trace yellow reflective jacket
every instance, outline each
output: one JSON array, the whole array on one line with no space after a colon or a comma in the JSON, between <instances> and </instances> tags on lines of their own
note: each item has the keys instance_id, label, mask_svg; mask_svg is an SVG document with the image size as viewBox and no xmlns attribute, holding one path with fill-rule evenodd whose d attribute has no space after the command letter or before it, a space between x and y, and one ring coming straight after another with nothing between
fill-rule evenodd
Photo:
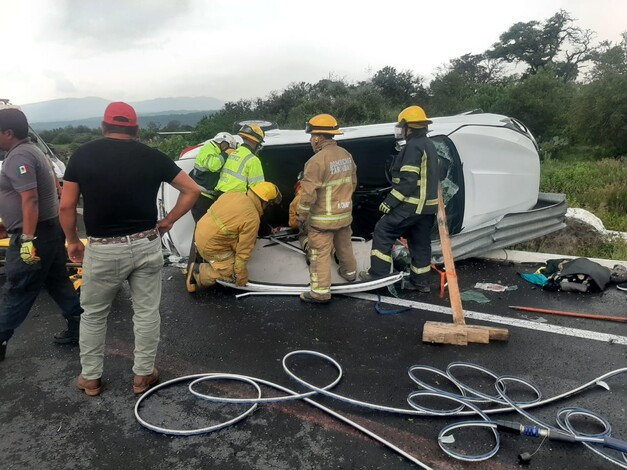
<instances>
[{"instance_id":1,"label":"yellow reflective jacket","mask_svg":"<svg viewBox=\"0 0 627 470\"><path fill-rule=\"evenodd\" d=\"M210 197L215 194L215 189L219 179L220 171L226 160L228 154L220 149L219 145L213 141L208 141L200 150L195 161L194 168L189 174L200 187L203 195Z\"/></svg>"},{"instance_id":2,"label":"yellow reflective jacket","mask_svg":"<svg viewBox=\"0 0 627 470\"><path fill-rule=\"evenodd\" d=\"M248 261L254 249L263 211L260 199L253 193L229 192L221 195L202 218L198 222L195 233L195 242L206 261L221 260L234 256L234 269L236 276L246 271Z\"/></svg>"},{"instance_id":3,"label":"yellow reflective jacket","mask_svg":"<svg viewBox=\"0 0 627 470\"><path fill-rule=\"evenodd\" d=\"M326 140L320 145L320 149L309 159L304 168L303 178L301 182L301 196L297 212L302 216L308 216L310 226L322 229L333 229L345 227L352 223L352 196L357 184L356 166L350 153L338 146L334 140Z\"/></svg>"},{"instance_id":4,"label":"yellow reflective jacket","mask_svg":"<svg viewBox=\"0 0 627 470\"><path fill-rule=\"evenodd\" d=\"M227 192L236 191L245 193L251 187L259 183L264 181L264 177L263 170L260 159L245 145L240 145L236 150L229 155L220 173L220 177L215 190L226 193Z\"/></svg>"}]
</instances>

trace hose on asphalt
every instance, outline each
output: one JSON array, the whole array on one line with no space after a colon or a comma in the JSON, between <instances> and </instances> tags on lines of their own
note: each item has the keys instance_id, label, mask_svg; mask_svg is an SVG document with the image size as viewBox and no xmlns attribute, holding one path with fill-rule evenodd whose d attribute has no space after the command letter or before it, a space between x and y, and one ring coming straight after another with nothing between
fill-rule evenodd
<instances>
[{"instance_id":1,"label":"hose on asphalt","mask_svg":"<svg viewBox=\"0 0 627 470\"><path fill-rule=\"evenodd\" d=\"M556 420L557 427L544 422L526 411L573 396L596 385L609 389L604 380L624 374L627 368L616 369L600 376L580 386L550 398L543 399L540 388L529 380L510 375L499 375L484 367L471 363L459 361L450 363L445 371L426 365L414 365L408 369L409 378L421 389L408 394L407 401L411 408L399 408L361 401L335 393L330 390L342 380L343 372L341 365L328 355L316 351L296 350L283 356L282 365L287 375L309 391L300 393L266 380L239 374L215 373L196 374L173 379L155 386L139 398L135 406L135 417L141 425L153 431L169 435L189 436L217 431L237 423L253 413L260 404L303 400L371 437L422 468L430 467L392 443L357 423L312 399L316 395L326 396L357 407L409 416L436 417L460 417L471 416L480 418L453 423L442 428L438 436L438 444L446 454L459 460L473 462L484 461L494 456L500 449L500 431L534 437L582 444L599 456L622 468L627 469L627 442L611 437L611 425L605 418L591 411L580 408L565 408L558 411ZM149 397L166 387L186 381L191 394L200 399L216 403L239 405L250 405L247 409L232 419L211 426L192 429L175 429L154 425L141 416L140 409ZM317 386L300 377L289 368L288 361L295 356L312 356L330 363L338 374L329 384L322 387ZM490 430L494 443L486 452L475 454L455 451L450 444L455 443L454 430L480 428ZM202 382L227 380L243 382L255 388L257 397L252 398L234 398L211 395L198 390ZM480 373L494 381L496 394L485 393L458 378L459 370L468 370ZM524 426L520 423L490 419L488 415L515 411L536 425ZM599 424L603 429L600 433L585 433L576 429L572 420L577 417L591 420ZM417 374L427 372L445 380L459 393L452 393L420 379ZM533 399L514 401L507 393L507 384L522 386L533 393ZM420 402L433 398L454 402L453 408L448 409L428 407ZM281 391L286 395L275 397L262 397L261 385ZM599 448L604 447L618 451L621 459Z\"/></svg>"}]
</instances>

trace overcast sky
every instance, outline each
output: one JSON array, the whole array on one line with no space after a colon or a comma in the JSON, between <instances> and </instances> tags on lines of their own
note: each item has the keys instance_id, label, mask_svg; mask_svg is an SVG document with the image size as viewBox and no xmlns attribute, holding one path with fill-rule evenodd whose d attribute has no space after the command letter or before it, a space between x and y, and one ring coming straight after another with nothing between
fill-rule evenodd
<instances>
[{"instance_id":1,"label":"overcast sky","mask_svg":"<svg viewBox=\"0 0 627 470\"><path fill-rule=\"evenodd\" d=\"M426 1L258 0L0 0L0 36L3 56L0 74L0 98L10 98L16 105L61 98L95 96L113 100L135 101L160 97L211 96L225 101L266 96L273 90L280 91L293 82L304 81L312 83L329 76L355 81L365 79L387 64L401 70L408 69L429 79L441 65L466 53L481 53L497 41L500 35L516 22L544 21L562 8L575 17L577 26L595 31L599 40L619 41L621 33L627 29L627 0L450 0Z\"/></svg>"}]
</instances>

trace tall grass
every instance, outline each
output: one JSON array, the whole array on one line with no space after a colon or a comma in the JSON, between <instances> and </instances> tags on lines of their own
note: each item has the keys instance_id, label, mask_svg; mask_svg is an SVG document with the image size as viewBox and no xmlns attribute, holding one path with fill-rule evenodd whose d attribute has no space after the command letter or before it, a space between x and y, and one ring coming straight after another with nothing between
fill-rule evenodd
<instances>
[{"instance_id":1,"label":"tall grass","mask_svg":"<svg viewBox=\"0 0 627 470\"><path fill-rule=\"evenodd\" d=\"M591 212L601 219L608 230L613 230L627 232L627 156L616 159L605 159L593 161L578 161L546 160L542 163L541 178L541 191L565 193L567 197L569 207L577 207L585 209Z\"/></svg>"}]
</instances>

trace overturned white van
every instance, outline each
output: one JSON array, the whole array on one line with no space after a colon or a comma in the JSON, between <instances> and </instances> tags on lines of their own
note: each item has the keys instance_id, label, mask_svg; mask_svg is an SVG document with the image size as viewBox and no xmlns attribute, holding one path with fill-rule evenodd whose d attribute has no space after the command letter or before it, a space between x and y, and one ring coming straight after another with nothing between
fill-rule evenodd
<instances>
[{"instance_id":1,"label":"overturned white van","mask_svg":"<svg viewBox=\"0 0 627 470\"><path fill-rule=\"evenodd\" d=\"M440 171L454 256L457 260L470 257L545 235L565 227L564 219L567 208L564 195L539 193L540 165L537 144L526 126L515 119L500 115L481 113L435 118L429 128L429 136L435 144L440 158ZM394 122L342 128L343 135L337 137L338 143L352 154L357 165L358 188L354 195L353 230L355 236L368 241L380 214L377 208L391 187L387 170L398 145L394 138ZM302 130L286 130L275 129L267 131L263 150L260 154L266 179L278 185L284 197L282 207L273 207L265 217L266 222L274 227L287 225L289 204L297 176L312 153L308 135ZM166 244L182 256L189 252L194 225L191 215L187 214L174 227L166 237ZM174 205L178 192L164 184L158 203L162 216ZM199 147L184 151L176 163L186 171L191 172ZM274 247L271 252L292 252L291 256L298 255L295 250L267 240L257 245ZM434 263L441 263L441 250L435 226L432 241ZM263 280L282 283L275 273L261 273L256 277L251 269L251 280ZM295 279L293 271L285 277L288 283L308 282L303 258L303 279ZM259 248L253 256L265 258L271 250ZM365 258L360 264L367 267L367 249L359 249Z\"/></svg>"}]
</instances>

